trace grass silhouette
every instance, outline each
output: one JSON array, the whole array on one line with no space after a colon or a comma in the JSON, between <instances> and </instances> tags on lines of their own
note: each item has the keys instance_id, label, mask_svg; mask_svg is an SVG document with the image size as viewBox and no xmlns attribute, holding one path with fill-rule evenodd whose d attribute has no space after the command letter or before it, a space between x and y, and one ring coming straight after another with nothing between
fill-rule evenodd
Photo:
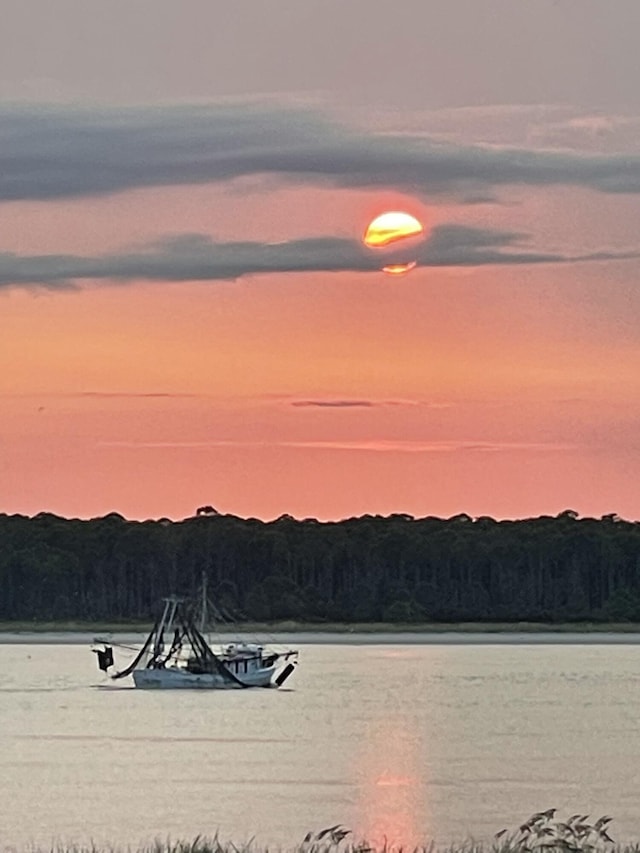
<instances>
[{"instance_id":1,"label":"grass silhouette","mask_svg":"<svg viewBox=\"0 0 640 853\"><path fill-rule=\"evenodd\" d=\"M384 843L376 845L354 839L352 831L339 824L307 833L301 842L289 848L271 848L260 845L253 839L240 845L220 840L217 834L209 837L200 835L191 840L159 841L138 848L102 847L94 845L59 845L47 849L30 847L28 853L640 853L640 842L618 846L609 834L610 816L606 815L589 822L589 815L576 813L564 820L556 816L556 809L552 808L533 814L515 829L502 828L489 842L467 840L444 847L438 847L432 842L412 847ZM3 853L21 853L17 847L6 845L2 848Z\"/></svg>"}]
</instances>

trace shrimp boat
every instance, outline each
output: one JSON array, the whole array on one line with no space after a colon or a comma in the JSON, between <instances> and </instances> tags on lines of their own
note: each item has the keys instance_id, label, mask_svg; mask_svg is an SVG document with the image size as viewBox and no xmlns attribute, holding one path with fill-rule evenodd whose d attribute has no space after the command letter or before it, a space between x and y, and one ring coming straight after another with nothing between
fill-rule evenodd
<instances>
[{"instance_id":1,"label":"shrimp boat","mask_svg":"<svg viewBox=\"0 0 640 853\"><path fill-rule=\"evenodd\" d=\"M97 639L92 650L96 654L99 669L115 680L131 676L136 688L151 689L222 689L260 687L281 687L297 666L298 651L289 649L278 651L254 642L239 641L218 646L211 645L205 635L206 615L206 587L204 587L199 621L192 602L173 596L163 599L164 607L161 615L132 661L122 669L115 669L113 649L117 644Z\"/></svg>"}]
</instances>

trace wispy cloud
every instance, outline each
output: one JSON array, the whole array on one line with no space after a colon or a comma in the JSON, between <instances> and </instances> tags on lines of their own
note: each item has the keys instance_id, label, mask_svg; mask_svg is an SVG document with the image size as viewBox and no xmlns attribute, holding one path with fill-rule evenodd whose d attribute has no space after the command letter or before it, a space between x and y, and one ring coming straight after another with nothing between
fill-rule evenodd
<instances>
[{"instance_id":1,"label":"wispy cloud","mask_svg":"<svg viewBox=\"0 0 640 853\"><path fill-rule=\"evenodd\" d=\"M17 398L41 398L74 399L91 398L100 399L113 399L130 398L134 399L197 398L207 396L202 394L169 392L101 391L89 390L85 391L57 391L35 392L0 392L0 397Z\"/></svg>"},{"instance_id":2,"label":"wispy cloud","mask_svg":"<svg viewBox=\"0 0 640 853\"><path fill-rule=\"evenodd\" d=\"M302 408L371 408L394 407L422 407L432 409L440 409L451 408L453 404L448 402L431 402L416 400L383 400L351 399L347 400L326 398L327 399L297 399L288 401L290 406Z\"/></svg>"},{"instance_id":3,"label":"wispy cloud","mask_svg":"<svg viewBox=\"0 0 640 853\"><path fill-rule=\"evenodd\" d=\"M63 396L79 398L104 398L108 399L113 398L156 399L173 398L191 398L203 396L198 394L186 393L162 392L131 392L109 391L81 391L79 392L69 392L65 394L60 394L56 396Z\"/></svg>"},{"instance_id":4,"label":"wispy cloud","mask_svg":"<svg viewBox=\"0 0 640 853\"><path fill-rule=\"evenodd\" d=\"M119 441L107 441L99 442L99 446L126 449L187 449L248 448L261 449L274 448L305 449L327 451L353 451L383 453L463 453L524 452L563 452L576 450L579 445L558 443L528 443L457 441L428 441L385 439L357 440L326 440L256 441L218 440L189 442Z\"/></svg>"},{"instance_id":5,"label":"wispy cloud","mask_svg":"<svg viewBox=\"0 0 640 853\"><path fill-rule=\"evenodd\" d=\"M326 272L364 272L379 269L383 263L405 263L407 248L370 251L356 241L339 238L310 238L278 243L240 242L218 243L204 235L189 234L165 239L139 251L109 254L93 257L70 255L39 255L23 256L12 253L0 253L0 286L35 285L53 288L67 288L88 280L118 281L143 280L164 282L231 280L254 274L321 271ZM435 227L424 243L414 249L418 265L426 267L471 267L492 265L553 264L629 259L640 257L640 251L614 253L600 252L576 256L528 250L522 247L523 236L516 233L449 224Z\"/></svg>"},{"instance_id":6,"label":"wispy cloud","mask_svg":"<svg viewBox=\"0 0 640 853\"><path fill-rule=\"evenodd\" d=\"M296 400L291 403L292 407L309 408L373 408L382 404L366 400Z\"/></svg>"},{"instance_id":7,"label":"wispy cloud","mask_svg":"<svg viewBox=\"0 0 640 853\"><path fill-rule=\"evenodd\" d=\"M415 193L466 195L507 185L574 185L608 193L640 193L640 155L592 155L521 148L463 145L401 134L369 134L329 120L311 112L253 104L218 105L185 105L81 110L61 107L5 106L0 109L0 200L49 199L98 195L146 187L202 184L263 175L291 181L347 187L390 187Z\"/></svg>"},{"instance_id":8,"label":"wispy cloud","mask_svg":"<svg viewBox=\"0 0 640 853\"><path fill-rule=\"evenodd\" d=\"M300 408L319 408L334 409L345 408L420 407L428 409L451 409L456 403L445 401L433 401L413 399L343 399L330 397L313 399L303 399L287 394L269 393L247 396L221 396L216 394L202 393L150 391L117 391L84 390L79 391L14 392L0 391L0 398L23 399L87 399L106 400L133 399L148 400L181 399L214 400L216 404L247 405L284 405Z\"/></svg>"}]
</instances>

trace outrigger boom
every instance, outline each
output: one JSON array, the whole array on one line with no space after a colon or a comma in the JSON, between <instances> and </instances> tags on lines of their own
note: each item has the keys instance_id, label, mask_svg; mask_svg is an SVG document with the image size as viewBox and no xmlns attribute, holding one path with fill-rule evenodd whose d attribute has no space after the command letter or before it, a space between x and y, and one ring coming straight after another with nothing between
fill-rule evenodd
<instances>
[{"instance_id":1,"label":"outrigger boom","mask_svg":"<svg viewBox=\"0 0 640 853\"><path fill-rule=\"evenodd\" d=\"M214 651L203 634L206 620L206 592L203 592L200 628L196 627L193 609L187 600L173 596L165 598L162 616L154 625L142 646L131 663L123 669L109 672L114 666L113 645L100 640L102 647L94 648L99 668L115 680L131 675L137 688L185 688L218 689L282 686L297 666L298 650L274 651L256 643L239 642L227 644ZM167 650L166 636L172 637Z\"/></svg>"}]
</instances>

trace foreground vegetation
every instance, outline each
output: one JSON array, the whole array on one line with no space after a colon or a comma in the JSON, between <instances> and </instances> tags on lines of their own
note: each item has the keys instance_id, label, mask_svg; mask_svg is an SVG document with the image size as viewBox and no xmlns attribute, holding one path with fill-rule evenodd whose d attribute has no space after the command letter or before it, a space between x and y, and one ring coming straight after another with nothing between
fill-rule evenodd
<instances>
[{"instance_id":1,"label":"foreground vegetation","mask_svg":"<svg viewBox=\"0 0 640 853\"><path fill-rule=\"evenodd\" d=\"M564 820L554 818L555 808L534 814L522 823L518 829L511 831L504 829L497 832L492 842L486 843L467 840L441 849L430 843L412 848L403 848L386 841L378 845L353 840L351 831L339 824L314 833L308 833L302 842L290 849L291 853L404 853L451 853L639 853L640 843L617 846L609 834L610 817L605 815L589 823L587 815L576 814ZM216 836L209 838L198 836L193 841L161 842L138 848L138 853L269 853L268 849L252 841L239 845L222 841ZM93 845L87 846L58 847L51 853L101 853L101 849ZM119 848L105 848L111 853L115 853ZM15 853L15 848L4 848Z\"/></svg>"},{"instance_id":2,"label":"foreground vegetation","mask_svg":"<svg viewBox=\"0 0 640 853\"><path fill-rule=\"evenodd\" d=\"M219 514L207 506L198 515L177 523L164 519L133 523L116 514L91 520L65 519L44 512L34 517L0 515L0 622L63 623L110 626L133 624L146 627L155 616L160 597L170 594L194 595L203 574L208 578L210 591L223 613L241 621L262 623L312 626L361 625L449 626L456 623L557 625L640 622L640 524L609 515L599 519L580 518L573 511L518 521L497 521L489 517L415 518L406 515L366 516L329 524L283 516L272 523Z\"/></svg>"}]
</instances>

